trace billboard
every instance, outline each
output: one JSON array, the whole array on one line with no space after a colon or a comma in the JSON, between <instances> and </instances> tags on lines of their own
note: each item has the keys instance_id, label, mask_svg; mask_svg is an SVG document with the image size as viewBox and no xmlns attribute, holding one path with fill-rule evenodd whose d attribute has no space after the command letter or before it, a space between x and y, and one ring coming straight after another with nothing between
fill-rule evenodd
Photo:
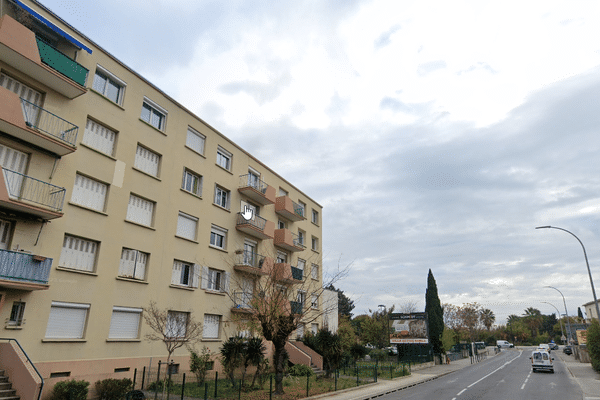
<instances>
[{"instance_id":1,"label":"billboard","mask_svg":"<svg viewBox=\"0 0 600 400\"><path fill-rule=\"evenodd\" d=\"M426 313L391 313L389 316L390 340L390 344L429 344L428 333L428 322Z\"/></svg>"}]
</instances>

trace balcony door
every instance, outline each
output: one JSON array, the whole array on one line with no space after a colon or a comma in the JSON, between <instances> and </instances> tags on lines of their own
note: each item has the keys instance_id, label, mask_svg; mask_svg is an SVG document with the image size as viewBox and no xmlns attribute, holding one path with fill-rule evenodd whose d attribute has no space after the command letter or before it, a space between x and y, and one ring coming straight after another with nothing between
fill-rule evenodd
<instances>
[{"instance_id":1,"label":"balcony door","mask_svg":"<svg viewBox=\"0 0 600 400\"><path fill-rule=\"evenodd\" d=\"M4 177L10 198L19 198L21 195L21 189L25 177L28 161L28 154L0 144L0 165L3 169Z\"/></svg>"},{"instance_id":2,"label":"balcony door","mask_svg":"<svg viewBox=\"0 0 600 400\"><path fill-rule=\"evenodd\" d=\"M39 110L42 106L42 94L17 80L14 79L4 74L0 74L0 86L5 88L17 94L22 99L26 100L22 105L25 120L29 125L37 126L37 122Z\"/></svg>"},{"instance_id":3,"label":"balcony door","mask_svg":"<svg viewBox=\"0 0 600 400\"><path fill-rule=\"evenodd\" d=\"M9 221L4 220L0 219L0 250L8 250L10 245L11 233L11 222Z\"/></svg>"}]
</instances>

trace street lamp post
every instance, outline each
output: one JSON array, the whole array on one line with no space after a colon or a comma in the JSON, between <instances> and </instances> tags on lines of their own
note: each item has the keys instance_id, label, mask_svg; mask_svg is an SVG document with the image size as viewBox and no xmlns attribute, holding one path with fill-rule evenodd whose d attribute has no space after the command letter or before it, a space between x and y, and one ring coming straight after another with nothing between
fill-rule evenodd
<instances>
[{"instance_id":1,"label":"street lamp post","mask_svg":"<svg viewBox=\"0 0 600 400\"><path fill-rule=\"evenodd\" d=\"M378 305L378 307L380 310L382 316L383 324L383 332L382 341L383 347L387 347L385 346L386 340L385 342L386 336L386 326L388 323L388 321L386 319L387 309L385 305Z\"/></svg>"},{"instance_id":2,"label":"street lamp post","mask_svg":"<svg viewBox=\"0 0 600 400\"><path fill-rule=\"evenodd\" d=\"M555 308L558 314L560 327L561 329L561 340L563 341L563 345L566 339L563 328L562 323L561 319L560 321L561 316L560 312L557 307L553 305L554 304L548 302L542 301L542 303L548 304Z\"/></svg>"},{"instance_id":3,"label":"street lamp post","mask_svg":"<svg viewBox=\"0 0 600 400\"><path fill-rule=\"evenodd\" d=\"M561 291L554 287L550 286L546 286L544 287L551 288L558 291L561 295L562 296L566 314L567 319L568 335L568 344L571 344L572 340L572 331L570 323L570 321L567 309L566 302L564 296Z\"/></svg>"},{"instance_id":4,"label":"street lamp post","mask_svg":"<svg viewBox=\"0 0 600 400\"><path fill-rule=\"evenodd\" d=\"M592 292L598 320L600 321L600 307L599 307L594 286L590 268L585 248L581 241L576 235L569 231L565 229L557 227L549 226L541 226L534 229L556 229L561 230L570 234L578 240L582 247L590 281Z\"/></svg>"}]
</instances>

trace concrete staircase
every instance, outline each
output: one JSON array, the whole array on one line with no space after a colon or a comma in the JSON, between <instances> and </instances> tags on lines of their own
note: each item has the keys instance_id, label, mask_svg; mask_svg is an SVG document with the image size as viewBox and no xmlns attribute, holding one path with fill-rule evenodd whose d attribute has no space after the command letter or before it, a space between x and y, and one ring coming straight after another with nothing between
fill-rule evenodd
<instances>
[{"instance_id":1,"label":"concrete staircase","mask_svg":"<svg viewBox=\"0 0 600 400\"><path fill-rule=\"evenodd\" d=\"M9 381L8 376L6 375L4 370L0 370L0 400L18 400L21 398L16 395L16 390L12 389L12 385Z\"/></svg>"}]
</instances>

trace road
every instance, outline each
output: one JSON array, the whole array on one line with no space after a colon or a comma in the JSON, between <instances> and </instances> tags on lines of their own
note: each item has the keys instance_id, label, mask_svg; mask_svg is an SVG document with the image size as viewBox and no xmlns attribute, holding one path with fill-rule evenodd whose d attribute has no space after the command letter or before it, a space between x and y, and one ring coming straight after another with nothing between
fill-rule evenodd
<instances>
[{"instance_id":1,"label":"road","mask_svg":"<svg viewBox=\"0 0 600 400\"><path fill-rule=\"evenodd\" d=\"M532 373L529 357L533 348L503 350L501 354L440 378L424 384L402 390L379 398L388 400L395 399L446 399L450 400L493 399L527 400L538 399L542 400L559 399L582 399L582 392L578 384L571 376L565 365L559 358L555 356L555 373L541 372Z\"/></svg>"}]
</instances>

